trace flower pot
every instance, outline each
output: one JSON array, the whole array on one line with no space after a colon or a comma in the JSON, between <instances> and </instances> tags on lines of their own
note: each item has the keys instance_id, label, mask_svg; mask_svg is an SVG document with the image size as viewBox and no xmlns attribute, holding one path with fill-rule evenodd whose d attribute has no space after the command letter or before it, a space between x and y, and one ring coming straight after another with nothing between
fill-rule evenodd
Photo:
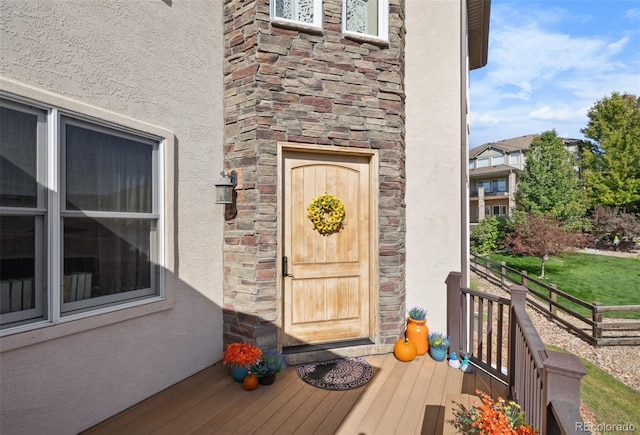
<instances>
[{"instance_id":1,"label":"flower pot","mask_svg":"<svg viewBox=\"0 0 640 435\"><path fill-rule=\"evenodd\" d=\"M230 367L230 372L232 377L236 382L241 383L242 383L244 379L247 375L249 371L248 368L244 367Z\"/></svg>"},{"instance_id":2,"label":"flower pot","mask_svg":"<svg viewBox=\"0 0 640 435\"><path fill-rule=\"evenodd\" d=\"M276 379L276 375L274 374L269 374L271 375L266 375L258 379L259 384L264 385L270 385L274 383Z\"/></svg>"},{"instance_id":3,"label":"flower pot","mask_svg":"<svg viewBox=\"0 0 640 435\"><path fill-rule=\"evenodd\" d=\"M447 349L430 347L429 352L432 358L436 361L440 362L445 360L446 358L447 353Z\"/></svg>"},{"instance_id":4,"label":"flower pot","mask_svg":"<svg viewBox=\"0 0 640 435\"><path fill-rule=\"evenodd\" d=\"M406 332L406 338L412 343L416 346L417 355L425 355L429 349L429 345L427 339L429 334L429 330L426 324L426 319L422 320L416 320L408 317Z\"/></svg>"}]
</instances>

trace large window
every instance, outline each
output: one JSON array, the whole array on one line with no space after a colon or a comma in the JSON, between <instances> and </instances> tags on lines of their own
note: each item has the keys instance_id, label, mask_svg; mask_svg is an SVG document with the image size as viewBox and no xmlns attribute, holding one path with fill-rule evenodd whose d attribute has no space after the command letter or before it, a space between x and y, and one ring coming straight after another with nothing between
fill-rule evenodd
<instances>
[{"instance_id":1,"label":"large window","mask_svg":"<svg viewBox=\"0 0 640 435\"><path fill-rule=\"evenodd\" d=\"M491 191L494 192L506 192L507 188L506 181L505 177L500 179L492 179L491 182Z\"/></svg>"},{"instance_id":2,"label":"large window","mask_svg":"<svg viewBox=\"0 0 640 435\"><path fill-rule=\"evenodd\" d=\"M367 35L383 39L388 39L388 0L343 0L343 31Z\"/></svg>"},{"instance_id":3,"label":"large window","mask_svg":"<svg viewBox=\"0 0 640 435\"><path fill-rule=\"evenodd\" d=\"M322 0L271 0L271 17L283 19L295 22L304 23L318 27L322 26Z\"/></svg>"},{"instance_id":4,"label":"large window","mask_svg":"<svg viewBox=\"0 0 640 435\"><path fill-rule=\"evenodd\" d=\"M483 180L481 181L477 181L477 189L484 188L484 192L487 193L491 192L491 185L490 180Z\"/></svg>"},{"instance_id":5,"label":"large window","mask_svg":"<svg viewBox=\"0 0 640 435\"><path fill-rule=\"evenodd\" d=\"M1 99L0 112L0 315L2 329L39 321L56 322L74 314L87 313L162 295L159 280L159 230L161 219L158 200L160 193L159 159L161 139L68 115L53 107L38 109Z\"/></svg>"}]
</instances>

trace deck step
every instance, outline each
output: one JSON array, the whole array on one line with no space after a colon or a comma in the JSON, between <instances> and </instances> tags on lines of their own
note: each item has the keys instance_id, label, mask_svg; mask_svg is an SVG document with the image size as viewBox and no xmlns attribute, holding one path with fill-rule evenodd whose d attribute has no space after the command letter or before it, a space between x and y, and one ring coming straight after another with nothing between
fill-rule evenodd
<instances>
[{"instance_id":1,"label":"deck step","mask_svg":"<svg viewBox=\"0 0 640 435\"><path fill-rule=\"evenodd\" d=\"M455 411L459 409L459 404L463 406L467 409L469 409L474 406L482 403L478 396L459 393L457 394L447 394L445 407L443 431L443 435L453 435L461 433L449 422L455 419Z\"/></svg>"}]
</instances>

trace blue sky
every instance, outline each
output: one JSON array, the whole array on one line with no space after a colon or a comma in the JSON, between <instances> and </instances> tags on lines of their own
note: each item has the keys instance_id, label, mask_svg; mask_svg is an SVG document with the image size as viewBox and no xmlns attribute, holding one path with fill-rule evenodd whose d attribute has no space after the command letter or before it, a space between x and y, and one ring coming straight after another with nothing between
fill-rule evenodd
<instances>
[{"instance_id":1,"label":"blue sky","mask_svg":"<svg viewBox=\"0 0 640 435\"><path fill-rule=\"evenodd\" d=\"M580 131L588 123L587 112L598 101L614 92L640 94L640 0L492 0L488 58L488 65L471 73L471 122L470 145L471 149L486 143L555 129L560 136L582 139Z\"/></svg>"}]
</instances>

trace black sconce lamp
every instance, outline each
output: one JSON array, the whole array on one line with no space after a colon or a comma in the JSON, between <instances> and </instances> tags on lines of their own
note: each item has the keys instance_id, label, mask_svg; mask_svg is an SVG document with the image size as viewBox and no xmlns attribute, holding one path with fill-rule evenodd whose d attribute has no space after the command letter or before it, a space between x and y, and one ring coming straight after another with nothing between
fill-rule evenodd
<instances>
[{"instance_id":1,"label":"black sconce lamp","mask_svg":"<svg viewBox=\"0 0 640 435\"><path fill-rule=\"evenodd\" d=\"M237 173L234 171L228 172L230 173L221 172L222 177L215 183L216 191L216 204L233 204L233 191L237 183Z\"/></svg>"}]
</instances>

